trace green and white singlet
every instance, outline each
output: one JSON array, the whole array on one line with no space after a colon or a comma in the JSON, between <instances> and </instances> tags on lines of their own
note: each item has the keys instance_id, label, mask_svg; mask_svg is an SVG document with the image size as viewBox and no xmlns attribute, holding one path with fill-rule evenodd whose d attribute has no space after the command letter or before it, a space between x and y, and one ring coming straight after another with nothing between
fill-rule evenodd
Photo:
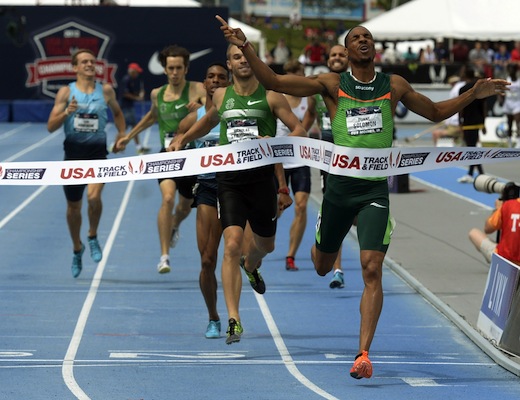
<instances>
[{"instance_id":1,"label":"green and white singlet","mask_svg":"<svg viewBox=\"0 0 520 400\"><path fill-rule=\"evenodd\" d=\"M227 87L223 101L218 111L221 119L220 132L220 145L224 145L249 140L257 139L262 136L276 137L276 118L272 112L266 96L266 90L263 86L259 84L255 92L249 96L241 96L236 93L233 86ZM246 181L257 181L272 177L274 172L274 165L240 171L222 173L216 174L219 180L224 179L228 182L240 183Z\"/></svg>"},{"instance_id":2,"label":"green and white singlet","mask_svg":"<svg viewBox=\"0 0 520 400\"><path fill-rule=\"evenodd\" d=\"M383 73L377 73L371 82L365 83L358 81L348 72L340 73L340 85L338 95L338 105L336 114L332 122L332 130L335 144L337 145L355 148L387 148L392 146L394 124L391 106L391 95L390 76Z\"/></svg>"},{"instance_id":3,"label":"green and white singlet","mask_svg":"<svg viewBox=\"0 0 520 400\"><path fill-rule=\"evenodd\" d=\"M164 101L164 95L168 86L167 84L161 87L157 96L158 106L158 121L161 144L163 147L167 147L173 136L177 132L180 121L189 113L187 106L189 102L189 96L190 82L187 80L185 86L179 99L172 101Z\"/></svg>"}]
</instances>

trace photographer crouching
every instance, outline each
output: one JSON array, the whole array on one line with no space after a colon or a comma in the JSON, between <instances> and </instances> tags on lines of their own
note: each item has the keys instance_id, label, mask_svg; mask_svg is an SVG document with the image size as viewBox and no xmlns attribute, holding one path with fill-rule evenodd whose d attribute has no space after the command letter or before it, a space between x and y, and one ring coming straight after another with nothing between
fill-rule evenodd
<instances>
[{"instance_id":1,"label":"photographer crouching","mask_svg":"<svg viewBox=\"0 0 520 400\"><path fill-rule=\"evenodd\" d=\"M469 231L469 239L482 254L489 264L493 253L494 252L513 263L520 266L520 187L512 182L504 183L500 182L495 178L483 174L476 177L474 183L475 189L482 192L491 193L500 193L501 197L495 201L495 209L485 222L484 231L474 228ZM488 235L497 231L497 241L495 242L489 239Z\"/></svg>"}]
</instances>

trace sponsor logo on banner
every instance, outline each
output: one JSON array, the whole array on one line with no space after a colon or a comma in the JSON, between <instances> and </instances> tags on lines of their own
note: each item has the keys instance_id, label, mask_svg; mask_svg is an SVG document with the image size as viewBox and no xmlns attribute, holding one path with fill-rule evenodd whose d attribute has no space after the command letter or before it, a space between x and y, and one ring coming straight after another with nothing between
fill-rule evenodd
<instances>
[{"instance_id":1,"label":"sponsor logo on banner","mask_svg":"<svg viewBox=\"0 0 520 400\"><path fill-rule=\"evenodd\" d=\"M322 146L318 147L306 146L300 146L300 158L313 161L320 162L326 165L330 164L332 156L332 151L328 150Z\"/></svg>"},{"instance_id":2,"label":"sponsor logo on banner","mask_svg":"<svg viewBox=\"0 0 520 400\"><path fill-rule=\"evenodd\" d=\"M384 156L380 157L364 157L364 163L362 167L363 170L388 170L390 166L389 161L389 157L387 156Z\"/></svg>"},{"instance_id":3,"label":"sponsor logo on banner","mask_svg":"<svg viewBox=\"0 0 520 400\"><path fill-rule=\"evenodd\" d=\"M96 178L95 168L84 168L78 167L76 168L62 168L60 174L60 178L64 180L70 180L68 179L77 180L81 180L87 178Z\"/></svg>"},{"instance_id":4,"label":"sponsor logo on banner","mask_svg":"<svg viewBox=\"0 0 520 400\"><path fill-rule=\"evenodd\" d=\"M116 166L98 167L97 177L100 178L116 177L125 176L129 173L128 169L128 165L114 165Z\"/></svg>"},{"instance_id":5,"label":"sponsor logo on banner","mask_svg":"<svg viewBox=\"0 0 520 400\"><path fill-rule=\"evenodd\" d=\"M42 180L47 168L13 168L15 169L7 168L6 167L5 172L2 167L0 167L0 178L4 180Z\"/></svg>"},{"instance_id":6,"label":"sponsor logo on banner","mask_svg":"<svg viewBox=\"0 0 520 400\"><path fill-rule=\"evenodd\" d=\"M292 144L284 144L282 145L273 145L272 148L274 158L287 156L292 157L294 157L294 148Z\"/></svg>"},{"instance_id":7,"label":"sponsor logo on banner","mask_svg":"<svg viewBox=\"0 0 520 400\"><path fill-rule=\"evenodd\" d=\"M503 158L501 159L508 158L519 158L520 156L520 152L517 150L510 150L512 151L504 150L501 150L488 154L486 158L494 158L492 159L499 158Z\"/></svg>"},{"instance_id":8,"label":"sponsor logo on banner","mask_svg":"<svg viewBox=\"0 0 520 400\"><path fill-rule=\"evenodd\" d=\"M143 160L139 160L141 161L137 163L132 163L130 160L128 164L128 169L130 173L134 175L138 175L143 173L145 169L145 164Z\"/></svg>"},{"instance_id":9,"label":"sponsor logo on banner","mask_svg":"<svg viewBox=\"0 0 520 400\"><path fill-rule=\"evenodd\" d=\"M414 166L423 165L427 158L430 153L426 152L427 153L413 153L401 155L400 152L394 163L393 165L391 160L390 164L393 166L397 166L397 168L409 167ZM392 153L389 158L392 159Z\"/></svg>"},{"instance_id":10,"label":"sponsor logo on banner","mask_svg":"<svg viewBox=\"0 0 520 400\"><path fill-rule=\"evenodd\" d=\"M467 150L465 151L454 151L440 152L437 156L436 163L448 163L458 161L478 160L488 158L489 150ZM516 154L515 157L519 157Z\"/></svg>"},{"instance_id":11,"label":"sponsor logo on banner","mask_svg":"<svg viewBox=\"0 0 520 400\"><path fill-rule=\"evenodd\" d=\"M262 143L258 140L258 147L249 149L242 150L236 151L236 164L244 164L264 159L268 159L273 157L274 153L272 148L270 144L266 142Z\"/></svg>"},{"instance_id":12,"label":"sponsor logo on banner","mask_svg":"<svg viewBox=\"0 0 520 400\"><path fill-rule=\"evenodd\" d=\"M207 156L202 156L200 160L200 165L202 168L206 168L214 166L231 165L235 165L235 159L232 153L221 154L223 153L218 153L216 154L211 154Z\"/></svg>"},{"instance_id":13,"label":"sponsor logo on banner","mask_svg":"<svg viewBox=\"0 0 520 400\"><path fill-rule=\"evenodd\" d=\"M27 74L26 87L41 86L42 92L53 99L60 87L76 79L71 62L71 55L78 49L85 48L93 51L97 58L95 67L97 79L117 87L115 76L117 65L109 63L104 54L110 41L109 36L92 27L73 21L49 27L44 31L33 36L33 40L38 52L33 62L26 64Z\"/></svg>"},{"instance_id":14,"label":"sponsor logo on banner","mask_svg":"<svg viewBox=\"0 0 520 400\"><path fill-rule=\"evenodd\" d=\"M263 147L262 144L263 143L258 143L260 151L264 157L269 158L273 156L273 151L271 147L268 143L265 143ZM264 148L265 146L265 150Z\"/></svg>"},{"instance_id":15,"label":"sponsor logo on banner","mask_svg":"<svg viewBox=\"0 0 520 400\"><path fill-rule=\"evenodd\" d=\"M151 162L147 162L145 167L144 174L154 174L168 172L177 172L183 170L186 158L181 158L177 159L172 159L160 160Z\"/></svg>"},{"instance_id":16,"label":"sponsor logo on banner","mask_svg":"<svg viewBox=\"0 0 520 400\"><path fill-rule=\"evenodd\" d=\"M112 166L105 166L85 168L79 167L66 168L62 168L60 174L60 178L64 180L79 180L97 178L105 178L118 177L125 176L129 174L128 165L114 165Z\"/></svg>"},{"instance_id":17,"label":"sponsor logo on banner","mask_svg":"<svg viewBox=\"0 0 520 400\"><path fill-rule=\"evenodd\" d=\"M354 169L359 170L361 169L361 165L360 158L357 156L352 157L352 160L349 156L342 154L334 154L333 157L332 161L332 165L333 167L337 167L343 169Z\"/></svg>"},{"instance_id":18,"label":"sponsor logo on banner","mask_svg":"<svg viewBox=\"0 0 520 400\"><path fill-rule=\"evenodd\" d=\"M236 162L238 164L244 164L256 161L261 160L264 158L263 153L265 154L265 150L260 147L256 147L258 148L254 148L243 150L237 151L237 155Z\"/></svg>"}]
</instances>

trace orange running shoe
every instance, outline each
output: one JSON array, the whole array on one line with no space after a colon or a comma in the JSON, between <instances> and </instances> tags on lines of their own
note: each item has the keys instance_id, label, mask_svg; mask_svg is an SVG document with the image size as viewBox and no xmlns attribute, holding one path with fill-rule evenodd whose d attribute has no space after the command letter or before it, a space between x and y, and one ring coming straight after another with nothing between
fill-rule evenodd
<instances>
[{"instance_id":1,"label":"orange running shoe","mask_svg":"<svg viewBox=\"0 0 520 400\"><path fill-rule=\"evenodd\" d=\"M372 365L368 357L368 351L363 350L362 352L356 356L354 364L350 371L350 374L354 379L369 378L372 376Z\"/></svg>"},{"instance_id":2,"label":"orange running shoe","mask_svg":"<svg viewBox=\"0 0 520 400\"><path fill-rule=\"evenodd\" d=\"M294 257L292 257L288 256L287 258L286 256L286 270L291 271L297 271L299 270L294 261Z\"/></svg>"}]
</instances>

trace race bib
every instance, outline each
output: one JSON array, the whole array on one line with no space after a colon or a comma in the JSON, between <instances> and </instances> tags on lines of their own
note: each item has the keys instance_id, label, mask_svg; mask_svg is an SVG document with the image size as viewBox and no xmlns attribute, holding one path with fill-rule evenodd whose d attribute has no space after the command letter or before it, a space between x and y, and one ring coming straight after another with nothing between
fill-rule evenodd
<instances>
[{"instance_id":1,"label":"race bib","mask_svg":"<svg viewBox=\"0 0 520 400\"><path fill-rule=\"evenodd\" d=\"M369 107L364 107L348 109L346 112L346 122L349 135L354 136L376 133L379 133L383 131L382 109L378 106L371 106Z\"/></svg>"},{"instance_id":2,"label":"race bib","mask_svg":"<svg viewBox=\"0 0 520 400\"><path fill-rule=\"evenodd\" d=\"M78 132L86 133L90 133L97 132L99 128L99 119L97 114L83 113L76 113L74 116L74 130Z\"/></svg>"},{"instance_id":3,"label":"race bib","mask_svg":"<svg viewBox=\"0 0 520 400\"><path fill-rule=\"evenodd\" d=\"M256 119L234 119L227 122L227 136L229 143L234 143L241 142L258 138L259 132L257 123Z\"/></svg>"}]
</instances>

